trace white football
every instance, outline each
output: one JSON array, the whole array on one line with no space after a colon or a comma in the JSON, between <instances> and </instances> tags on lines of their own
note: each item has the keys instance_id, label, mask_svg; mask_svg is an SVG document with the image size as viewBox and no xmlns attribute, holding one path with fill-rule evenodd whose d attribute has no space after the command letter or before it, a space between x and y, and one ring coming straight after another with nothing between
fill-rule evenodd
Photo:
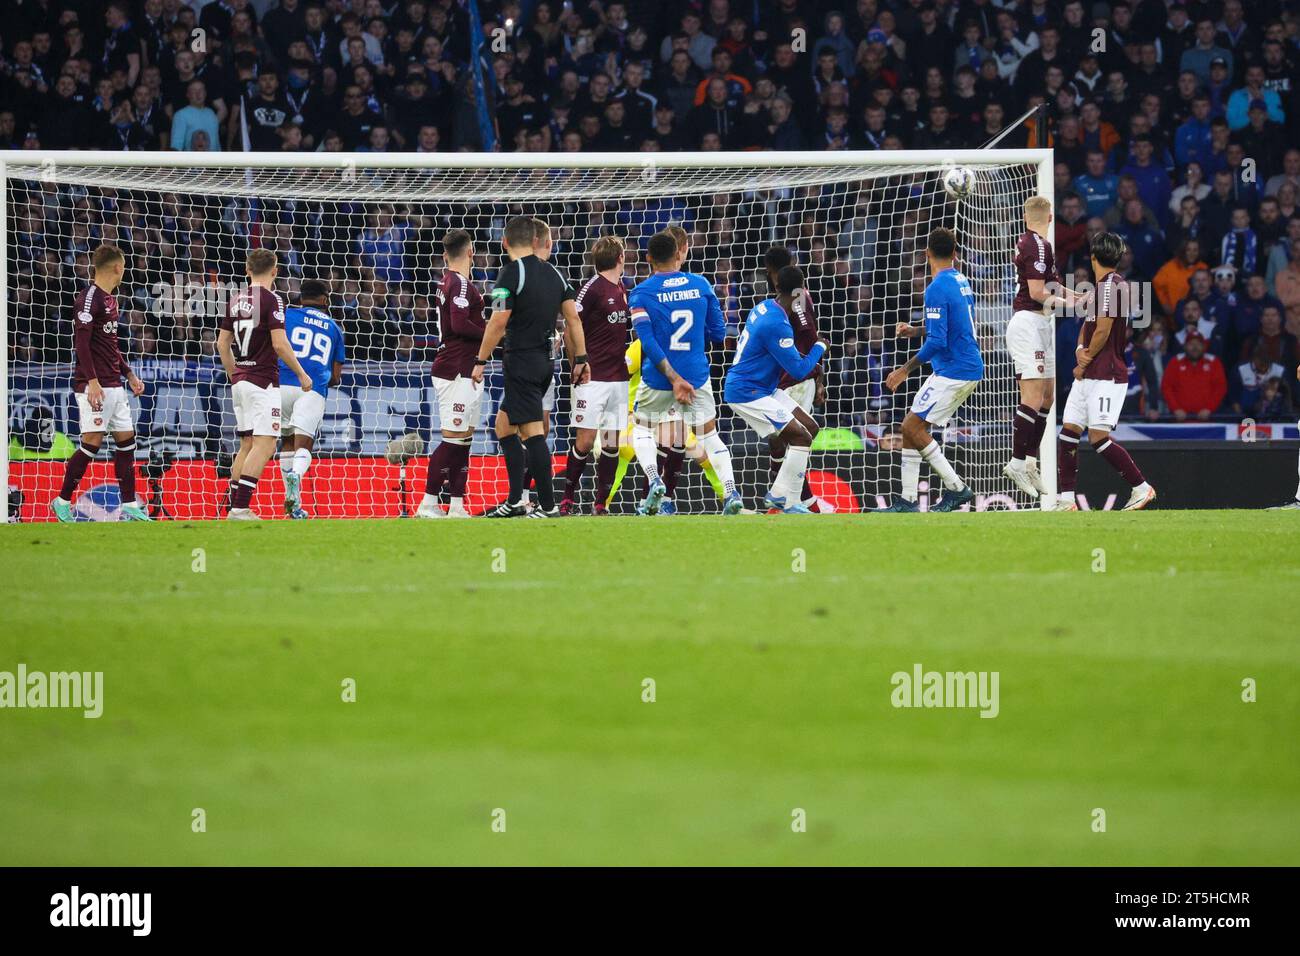
<instances>
[{"instance_id":1,"label":"white football","mask_svg":"<svg viewBox=\"0 0 1300 956\"><path fill-rule=\"evenodd\" d=\"M946 192L955 199L963 199L967 197L974 191L976 184L976 176L974 171L967 167L953 167L946 172L943 177L943 185Z\"/></svg>"}]
</instances>

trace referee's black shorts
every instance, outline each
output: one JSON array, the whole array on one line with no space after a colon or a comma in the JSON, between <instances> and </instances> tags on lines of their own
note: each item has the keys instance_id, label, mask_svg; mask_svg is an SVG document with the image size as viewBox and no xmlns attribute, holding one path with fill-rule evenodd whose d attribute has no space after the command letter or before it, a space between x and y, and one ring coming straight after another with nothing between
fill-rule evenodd
<instances>
[{"instance_id":1,"label":"referee's black shorts","mask_svg":"<svg viewBox=\"0 0 1300 956\"><path fill-rule=\"evenodd\" d=\"M553 380L553 362L548 349L512 351L506 353L503 362L504 395L501 407L505 412L509 423L514 426L541 421L544 416L544 397Z\"/></svg>"}]
</instances>

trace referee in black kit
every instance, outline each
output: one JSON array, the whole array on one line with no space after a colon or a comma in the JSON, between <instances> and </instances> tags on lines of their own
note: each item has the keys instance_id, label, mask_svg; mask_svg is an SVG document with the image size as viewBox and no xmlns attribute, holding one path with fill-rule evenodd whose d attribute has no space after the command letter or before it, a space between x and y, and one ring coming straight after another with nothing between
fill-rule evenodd
<instances>
[{"instance_id":1,"label":"referee in black kit","mask_svg":"<svg viewBox=\"0 0 1300 956\"><path fill-rule=\"evenodd\" d=\"M572 358L572 385L582 384L589 378L585 342L572 288L555 267L533 254L536 219L518 216L507 223L502 239L509 261L500 270L491 297L493 310L485 330L472 378L481 384L486 363L504 335L504 396L495 429L505 460L509 481L509 499L487 513L487 517L558 517L552 486L552 460L545 433L543 399L553 377L552 342L557 314L564 315L567 352ZM535 481L539 507L529 513L522 502L525 471L530 471Z\"/></svg>"}]
</instances>

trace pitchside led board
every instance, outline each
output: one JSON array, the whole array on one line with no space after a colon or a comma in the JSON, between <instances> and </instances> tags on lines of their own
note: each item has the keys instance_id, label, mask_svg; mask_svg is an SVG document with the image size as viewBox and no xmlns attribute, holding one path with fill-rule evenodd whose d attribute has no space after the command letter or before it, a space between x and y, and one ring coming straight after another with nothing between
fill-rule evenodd
<instances>
[{"instance_id":1,"label":"pitchside led board","mask_svg":"<svg viewBox=\"0 0 1300 956\"><path fill-rule=\"evenodd\" d=\"M1051 151L990 149L943 153L920 151L799 153L565 154L277 154L113 152L0 153L2 207L11 224L64 216L101 224L126 246L126 272L118 295L128 355L149 387L136 407L140 454L170 452L176 460L159 480L171 514L204 513L219 482L220 453L235 444L228 386L213 359L153 359L140 356L141 330L148 326L161 340L158 354L200 355L220 316L194 308L182 290L239 284L246 253L273 235L286 255L276 289L292 303L301 279L332 276L349 355L392 358L395 316L430 314L438 275L437 238L451 227L469 230L477 249L474 279L487 288L502 261L500 238L506 219L523 209L550 223L556 242L552 261L576 287L590 272L585 252L600 235L621 235L627 243L628 285L649 275L643 252L649 236L671 224L684 226L693 243L685 267L709 278L735 329L766 292L761 255L774 244L798 248L819 326L836 346L825 368L826 403L815 411L827 425L856 433L861 449L814 454L813 470L838 477L823 497L842 511L885 499L900 483L900 450L889 436L920 383L920 375L892 396L881 391L881 373L908 360L918 343L892 334L895 322L920 320L925 236L942 224L958 234L958 261L976 297L975 324L987 368L985 378L946 431L946 454L985 502L1019 501L1001 469L1010 456L1010 418L1018 397L1011 362L1002 344L1015 284L1013 259L1027 197L1052 194ZM48 489L27 487L44 459L64 457L72 434L67 290L89 281L88 248L73 250L69 262L38 247L38 231L0 228L0 241L18 243L1 258L14 312L0 315L7 340L21 342L4 376L0 480L12 470L30 503ZM424 462L388 463L389 442L414 434L427 450L437 439L436 406L426 362L351 366L341 387L332 391L303 500L329 495L316 514L394 514L395 486L422 481ZM766 449L724 412L723 428L742 476L766 471ZM570 431L567 374L558 374L552 413L554 451L565 451ZM688 465L679 511L712 511L717 504ZM480 486L496 471L495 445L480 432L473 447ZM1053 481L1055 446L1049 440L1041 450L1043 475ZM716 378L731 357L725 349L713 358ZM959 168L962 189L944 186ZM174 228L181 215L190 228L183 235ZM484 415L496 410L491 390Z\"/></svg>"}]
</instances>

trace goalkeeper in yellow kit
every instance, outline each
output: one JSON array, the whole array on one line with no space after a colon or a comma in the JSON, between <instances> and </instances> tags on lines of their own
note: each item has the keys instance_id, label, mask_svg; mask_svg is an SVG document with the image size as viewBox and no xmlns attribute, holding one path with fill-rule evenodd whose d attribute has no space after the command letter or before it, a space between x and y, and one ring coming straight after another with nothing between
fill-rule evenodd
<instances>
[{"instance_id":1,"label":"goalkeeper in yellow kit","mask_svg":"<svg viewBox=\"0 0 1300 956\"><path fill-rule=\"evenodd\" d=\"M642 356L640 341L633 341L626 353L626 360L629 371L629 422L620 436L619 451L619 462L607 500L596 504L602 510L606 509L617 494L629 465L636 458L631 436L633 424L632 411L634 407L636 393L641 377ZM686 428L684 449L662 452L661 457L675 453L696 460L720 500L725 498L724 487L691 429ZM676 514L673 498L678 473L676 469L660 469L669 491L659 506L659 514Z\"/></svg>"}]
</instances>

